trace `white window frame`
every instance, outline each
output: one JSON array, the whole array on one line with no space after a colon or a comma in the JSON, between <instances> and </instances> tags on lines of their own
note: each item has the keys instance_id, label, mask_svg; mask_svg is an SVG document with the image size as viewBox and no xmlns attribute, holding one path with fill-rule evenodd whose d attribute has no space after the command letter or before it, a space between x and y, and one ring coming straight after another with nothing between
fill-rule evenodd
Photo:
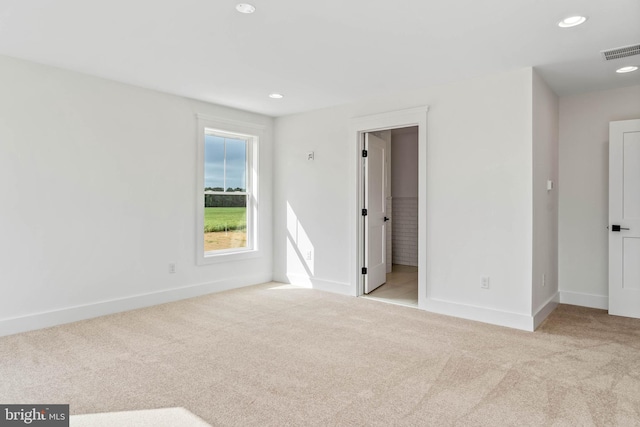
<instances>
[{"instance_id":1,"label":"white window frame","mask_svg":"<svg viewBox=\"0 0 640 427\"><path fill-rule=\"evenodd\" d=\"M236 121L197 114L197 121L198 136L197 141L196 225L196 265L202 265L246 259L260 256L259 245L259 205L258 201L259 173L259 141L265 132L265 127L258 124ZM247 195L247 247L224 249L205 252L204 247L204 194ZM231 192L227 193L210 191L205 192L204 187L205 136L207 132L229 138L247 139L247 163L246 192Z\"/></svg>"}]
</instances>

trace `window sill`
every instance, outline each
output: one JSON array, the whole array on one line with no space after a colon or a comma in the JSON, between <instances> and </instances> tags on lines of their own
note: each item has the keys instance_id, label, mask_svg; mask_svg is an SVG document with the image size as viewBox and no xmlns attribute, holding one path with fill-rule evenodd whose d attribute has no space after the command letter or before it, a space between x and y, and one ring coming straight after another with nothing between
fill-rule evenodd
<instances>
[{"instance_id":1,"label":"window sill","mask_svg":"<svg viewBox=\"0 0 640 427\"><path fill-rule=\"evenodd\" d=\"M261 252L258 250L242 250L244 251L222 252L210 252L200 255L197 260L197 265L206 265L238 261L256 258L261 257Z\"/></svg>"}]
</instances>

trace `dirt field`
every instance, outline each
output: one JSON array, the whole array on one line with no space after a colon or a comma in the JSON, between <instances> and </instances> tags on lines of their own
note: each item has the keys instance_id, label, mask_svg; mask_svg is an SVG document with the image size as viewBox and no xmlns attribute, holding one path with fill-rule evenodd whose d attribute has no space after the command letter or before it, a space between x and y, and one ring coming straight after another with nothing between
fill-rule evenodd
<instances>
[{"instance_id":1,"label":"dirt field","mask_svg":"<svg viewBox=\"0 0 640 427\"><path fill-rule=\"evenodd\" d=\"M204 250L209 251L221 249L237 248L246 247L246 231L230 231L226 232L222 232L216 232L204 233Z\"/></svg>"}]
</instances>

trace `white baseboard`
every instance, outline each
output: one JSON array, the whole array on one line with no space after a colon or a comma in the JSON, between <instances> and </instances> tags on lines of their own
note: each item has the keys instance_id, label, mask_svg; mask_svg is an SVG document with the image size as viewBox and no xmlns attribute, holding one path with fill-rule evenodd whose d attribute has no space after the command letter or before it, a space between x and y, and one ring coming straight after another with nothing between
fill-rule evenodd
<instances>
[{"instance_id":1,"label":"white baseboard","mask_svg":"<svg viewBox=\"0 0 640 427\"><path fill-rule=\"evenodd\" d=\"M503 311L482 307L461 304L443 300L432 299L428 298L424 307L425 311L446 315L507 327L528 331L534 331L534 317L528 315Z\"/></svg>"},{"instance_id":2,"label":"white baseboard","mask_svg":"<svg viewBox=\"0 0 640 427\"><path fill-rule=\"evenodd\" d=\"M547 300L536 312L534 316L534 330L538 328L538 327L556 308L558 305L559 295L558 291L557 293Z\"/></svg>"},{"instance_id":3,"label":"white baseboard","mask_svg":"<svg viewBox=\"0 0 640 427\"><path fill-rule=\"evenodd\" d=\"M272 281L272 274L268 274L238 277L150 293L66 308L0 320L0 336L4 336L39 329L45 328L101 316L132 310L223 291Z\"/></svg>"},{"instance_id":4,"label":"white baseboard","mask_svg":"<svg viewBox=\"0 0 640 427\"><path fill-rule=\"evenodd\" d=\"M576 292L564 291L560 290L560 303L585 307L608 310L609 306L609 300L608 296L599 295Z\"/></svg>"},{"instance_id":5,"label":"white baseboard","mask_svg":"<svg viewBox=\"0 0 640 427\"><path fill-rule=\"evenodd\" d=\"M315 278L303 275L287 274L287 280L283 283L289 283L293 285L325 291L351 296L355 296L355 292L351 284Z\"/></svg>"}]
</instances>

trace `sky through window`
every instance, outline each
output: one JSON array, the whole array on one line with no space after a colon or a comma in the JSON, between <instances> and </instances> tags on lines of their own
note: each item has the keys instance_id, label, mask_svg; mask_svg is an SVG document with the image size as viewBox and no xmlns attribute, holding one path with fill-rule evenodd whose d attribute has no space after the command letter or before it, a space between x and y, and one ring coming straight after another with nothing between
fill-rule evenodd
<instances>
[{"instance_id":1,"label":"sky through window","mask_svg":"<svg viewBox=\"0 0 640 427\"><path fill-rule=\"evenodd\" d=\"M205 177L204 188L215 188L234 189L239 188L246 191L246 169L247 141L242 139L226 138L220 136L206 134L205 139Z\"/></svg>"}]
</instances>

